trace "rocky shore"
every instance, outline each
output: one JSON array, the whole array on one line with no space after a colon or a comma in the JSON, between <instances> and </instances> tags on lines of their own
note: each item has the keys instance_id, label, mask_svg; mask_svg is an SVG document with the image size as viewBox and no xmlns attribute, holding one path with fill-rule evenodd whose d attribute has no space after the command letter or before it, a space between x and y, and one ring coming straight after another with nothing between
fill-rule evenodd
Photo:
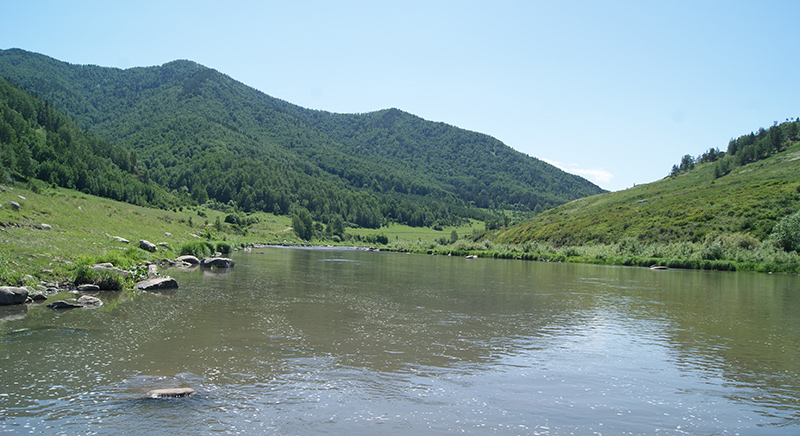
<instances>
[{"instance_id":1,"label":"rocky shore","mask_svg":"<svg viewBox=\"0 0 800 436\"><path fill-rule=\"evenodd\" d=\"M0 286L0 306L16 306L41 303L56 295L64 292L75 295L75 298L64 299L48 303L47 307L55 310L84 308L88 309L102 307L102 300L96 296L102 292L113 292L120 289L113 290L103 286L105 282L95 283L78 283L74 281L65 281L58 283L41 283L40 287L32 287ZM180 256L175 259L162 259L158 265L148 262L130 270L121 269L110 263L103 263L92 265L91 269L100 272L111 272L124 278L131 276L141 276L143 271L146 278L137 281L132 288L138 291L159 291L179 288L178 281L168 276L160 276L159 265L163 268L187 268L226 269L233 268L235 263L232 259L218 256L200 259L193 256Z\"/></svg>"}]
</instances>

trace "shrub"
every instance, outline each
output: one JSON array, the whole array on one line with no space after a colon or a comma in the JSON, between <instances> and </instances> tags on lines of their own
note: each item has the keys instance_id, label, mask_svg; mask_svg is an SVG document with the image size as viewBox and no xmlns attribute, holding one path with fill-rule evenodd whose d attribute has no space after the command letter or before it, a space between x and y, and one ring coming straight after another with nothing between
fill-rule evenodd
<instances>
[{"instance_id":1,"label":"shrub","mask_svg":"<svg viewBox=\"0 0 800 436\"><path fill-rule=\"evenodd\" d=\"M94 284L98 286L103 290L113 290L118 291L124 289L125 280L119 272L111 270L97 270L86 264L79 264L75 273L74 283L77 285L88 284Z\"/></svg>"},{"instance_id":2,"label":"shrub","mask_svg":"<svg viewBox=\"0 0 800 436\"><path fill-rule=\"evenodd\" d=\"M231 243L227 242L218 242L216 246L216 251L217 251L223 254L229 254L232 250L233 247Z\"/></svg>"},{"instance_id":3,"label":"shrub","mask_svg":"<svg viewBox=\"0 0 800 436\"><path fill-rule=\"evenodd\" d=\"M179 251L180 255L189 255L194 256L198 258L208 257L215 252L216 248L212 243L205 241L193 241L182 244Z\"/></svg>"},{"instance_id":4,"label":"shrub","mask_svg":"<svg viewBox=\"0 0 800 436\"><path fill-rule=\"evenodd\" d=\"M800 211L798 211L781 219L774 227L770 237L778 247L782 248L785 252L800 251Z\"/></svg>"}]
</instances>

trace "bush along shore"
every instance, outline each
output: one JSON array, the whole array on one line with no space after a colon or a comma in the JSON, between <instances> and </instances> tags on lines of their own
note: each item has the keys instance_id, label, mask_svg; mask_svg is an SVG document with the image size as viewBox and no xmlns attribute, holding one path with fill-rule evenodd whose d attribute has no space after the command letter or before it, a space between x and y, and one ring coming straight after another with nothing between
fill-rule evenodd
<instances>
[{"instance_id":1,"label":"bush along shore","mask_svg":"<svg viewBox=\"0 0 800 436\"><path fill-rule=\"evenodd\" d=\"M547 243L531 242L520 244L497 244L487 240L477 241L462 239L450 244L410 242L393 242L388 249L395 251L427 254L555 262L562 262L645 267L661 266L671 268L725 271L748 271L755 272L800 274L800 255L796 250L786 251L773 239L762 242L746 234L715 235L709 234L703 242L653 243L643 243L633 238L623 238L619 243L555 247Z\"/></svg>"}]
</instances>

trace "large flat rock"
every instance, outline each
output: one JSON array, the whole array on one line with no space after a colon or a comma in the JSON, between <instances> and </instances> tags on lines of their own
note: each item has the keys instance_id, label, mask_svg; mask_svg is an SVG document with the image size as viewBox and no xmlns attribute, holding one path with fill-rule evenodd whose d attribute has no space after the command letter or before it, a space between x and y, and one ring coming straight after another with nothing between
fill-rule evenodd
<instances>
[{"instance_id":1,"label":"large flat rock","mask_svg":"<svg viewBox=\"0 0 800 436\"><path fill-rule=\"evenodd\" d=\"M159 278L154 278L142 281L137 283L136 286L137 289L147 291L153 290L174 289L178 289L178 284L176 280L172 278L168 277L163 277Z\"/></svg>"}]
</instances>

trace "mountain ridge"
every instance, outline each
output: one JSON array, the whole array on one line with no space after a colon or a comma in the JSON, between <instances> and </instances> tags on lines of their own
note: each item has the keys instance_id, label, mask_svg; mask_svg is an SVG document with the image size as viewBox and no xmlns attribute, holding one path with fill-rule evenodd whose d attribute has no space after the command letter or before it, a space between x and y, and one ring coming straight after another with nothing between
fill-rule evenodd
<instances>
[{"instance_id":1,"label":"mountain ridge","mask_svg":"<svg viewBox=\"0 0 800 436\"><path fill-rule=\"evenodd\" d=\"M122 145L135 154L150 177L169 190L190 195L196 202L208 197L225 204L234 201L242 209L286 213L294 206L306 208L321 222L337 214L354 224L375 227L392 221L425 226L462 217L485 216L473 209L510 208L537 212L576 198L603 192L598 186L515 150L487 135L432 121L392 108L361 114L341 114L304 108L268 95L215 70L189 60L176 60L157 66L122 69L70 64L20 49L0 50L0 74L70 114L83 126L105 140ZM228 191L209 182L212 176L233 187ZM370 208L370 219L358 219L358 209ZM326 199L314 192L327 189Z\"/></svg>"}]
</instances>

